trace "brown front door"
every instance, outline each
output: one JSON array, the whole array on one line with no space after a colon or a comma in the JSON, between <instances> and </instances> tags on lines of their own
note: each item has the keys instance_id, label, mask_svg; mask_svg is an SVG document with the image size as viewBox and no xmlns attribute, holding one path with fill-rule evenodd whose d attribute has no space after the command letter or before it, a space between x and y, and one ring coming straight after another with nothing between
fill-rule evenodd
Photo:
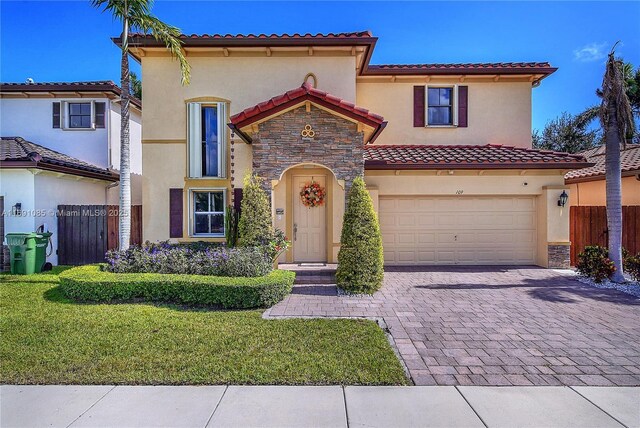
<instances>
[{"instance_id":1,"label":"brown front door","mask_svg":"<svg viewBox=\"0 0 640 428\"><path fill-rule=\"evenodd\" d=\"M310 208L305 206L301 200L300 193L306 183L313 181L319 183L322 187L326 187L326 176L322 175L315 175L311 176L293 176L293 246L294 262L326 262L327 258L326 249L326 205Z\"/></svg>"}]
</instances>

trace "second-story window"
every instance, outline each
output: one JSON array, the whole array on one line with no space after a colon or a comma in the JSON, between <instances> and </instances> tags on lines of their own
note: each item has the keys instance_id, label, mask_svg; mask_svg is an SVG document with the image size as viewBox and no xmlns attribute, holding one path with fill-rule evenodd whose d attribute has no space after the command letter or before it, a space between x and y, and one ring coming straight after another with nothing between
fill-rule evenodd
<instances>
[{"instance_id":1,"label":"second-story window","mask_svg":"<svg viewBox=\"0 0 640 428\"><path fill-rule=\"evenodd\" d=\"M189 155L189 176L193 178L208 177L217 177L222 178L226 177L226 103L188 103L188 133Z\"/></svg>"},{"instance_id":2,"label":"second-story window","mask_svg":"<svg viewBox=\"0 0 640 428\"><path fill-rule=\"evenodd\" d=\"M92 110L90 102L86 103L75 103L71 102L68 103L69 115L69 128L92 128Z\"/></svg>"},{"instance_id":3,"label":"second-story window","mask_svg":"<svg viewBox=\"0 0 640 428\"><path fill-rule=\"evenodd\" d=\"M428 87L427 100L427 118L429 126L450 126L454 124L453 111L453 88L449 87Z\"/></svg>"},{"instance_id":4,"label":"second-story window","mask_svg":"<svg viewBox=\"0 0 640 428\"><path fill-rule=\"evenodd\" d=\"M52 102L52 127L64 130L73 129L80 129L93 130L97 128L105 128L107 114L106 109L106 103L94 101L86 102L68 101Z\"/></svg>"},{"instance_id":5,"label":"second-story window","mask_svg":"<svg viewBox=\"0 0 640 428\"><path fill-rule=\"evenodd\" d=\"M201 168L203 176L219 176L219 159L218 161L219 146L218 107L215 105L211 106L202 106L201 111L201 123L202 163Z\"/></svg>"}]
</instances>

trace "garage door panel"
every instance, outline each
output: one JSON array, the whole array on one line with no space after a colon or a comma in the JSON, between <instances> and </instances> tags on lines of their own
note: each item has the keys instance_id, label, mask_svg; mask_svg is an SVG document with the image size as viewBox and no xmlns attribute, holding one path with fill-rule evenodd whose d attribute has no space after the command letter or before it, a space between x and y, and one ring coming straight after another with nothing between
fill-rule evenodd
<instances>
[{"instance_id":1,"label":"garage door panel","mask_svg":"<svg viewBox=\"0 0 640 428\"><path fill-rule=\"evenodd\" d=\"M394 264L530 264L535 262L536 248L536 210L534 197L458 197L422 196L400 197L380 196L380 212L381 226L386 263Z\"/></svg>"},{"instance_id":2,"label":"garage door panel","mask_svg":"<svg viewBox=\"0 0 640 428\"><path fill-rule=\"evenodd\" d=\"M421 244L432 244L436 242L436 234L434 233L429 233L419 232L418 235L418 243Z\"/></svg>"},{"instance_id":3,"label":"garage door panel","mask_svg":"<svg viewBox=\"0 0 640 428\"><path fill-rule=\"evenodd\" d=\"M417 222L418 226L425 227L435 226L436 224L436 216L432 214L424 214L420 213L418 214L417 215L418 220Z\"/></svg>"},{"instance_id":4,"label":"garage door panel","mask_svg":"<svg viewBox=\"0 0 640 428\"><path fill-rule=\"evenodd\" d=\"M394 227L396 226L396 216L392 214L383 213L381 209L380 211L379 216L379 221L381 228L384 228L390 230Z\"/></svg>"},{"instance_id":5,"label":"garage door panel","mask_svg":"<svg viewBox=\"0 0 640 428\"><path fill-rule=\"evenodd\" d=\"M406 214L398 213L397 216L397 223L398 227L413 227L417 225L416 219L416 215L414 214Z\"/></svg>"}]
</instances>

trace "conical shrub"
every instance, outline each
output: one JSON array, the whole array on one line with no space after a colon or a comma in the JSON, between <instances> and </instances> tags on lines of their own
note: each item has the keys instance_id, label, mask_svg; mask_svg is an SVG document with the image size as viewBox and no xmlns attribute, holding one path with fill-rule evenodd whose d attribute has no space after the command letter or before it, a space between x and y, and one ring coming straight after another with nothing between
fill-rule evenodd
<instances>
[{"instance_id":1,"label":"conical shrub","mask_svg":"<svg viewBox=\"0 0 640 428\"><path fill-rule=\"evenodd\" d=\"M382 239L377 216L374 210L372 201L362 177L356 177L349 192L346 210L344 215L340 249L338 255L338 266L336 274L337 285L347 292L357 294L372 294L381 287L384 273Z\"/></svg>"},{"instance_id":2,"label":"conical shrub","mask_svg":"<svg viewBox=\"0 0 640 428\"><path fill-rule=\"evenodd\" d=\"M273 230L270 205L266 192L262 189L262 179L256 175L252 174L247 174L244 179L243 195L241 203L241 212L238 227L238 242L239 246L250 247L254 247L267 245L273 237Z\"/></svg>"}]
</instances>

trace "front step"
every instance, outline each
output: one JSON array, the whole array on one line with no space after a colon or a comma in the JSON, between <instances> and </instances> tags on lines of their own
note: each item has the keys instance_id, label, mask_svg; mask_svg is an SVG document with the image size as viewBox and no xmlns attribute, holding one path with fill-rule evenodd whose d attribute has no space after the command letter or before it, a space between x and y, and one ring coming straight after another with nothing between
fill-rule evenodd
<instances>
[{"instance_id":1,"label":"front step","mask_svg":"<svg viewBox=\"0 0 640 428\"><path fill-rule=\"evenodd\" d=\"M281 269L294 271L296 274L296 278L294 284L336 284L336 279L335 277L336 269L335 265L321 265L315 266L292 264L282 264L278 267Z\"/></svg>"},{"instance_id":2,"label":"front step","mask_svg":"<svg viewBox=\"0 0 640 428\"><path fill-rule=\"evenodd\" d=\"M297 275L295 279L294 284L335 284L336 280L335 275Z\"/></svg>"}]
</instances>

